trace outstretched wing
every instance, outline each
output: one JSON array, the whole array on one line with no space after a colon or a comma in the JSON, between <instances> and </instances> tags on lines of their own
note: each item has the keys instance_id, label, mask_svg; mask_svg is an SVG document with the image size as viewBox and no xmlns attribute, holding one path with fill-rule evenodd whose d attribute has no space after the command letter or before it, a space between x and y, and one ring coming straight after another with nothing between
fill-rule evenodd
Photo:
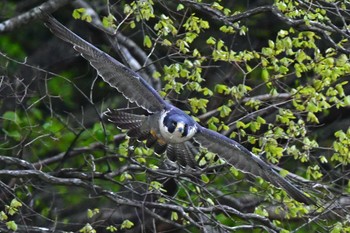
<instances>
[{"instance_id":1,"label":"outstretched wing","mask_svg":"<svg viewBox=\"0 0 350 233\"><path fill-rule=\"evenodd\" d=\"M212 152L217 154L220 158L224 159L227 163L233 166L237 169L243 172L251 174L262 178L276 186L284 189L291 197L300 202L308 204L314 204L314 201L309 198L287 180L274 171L270 165L269 165L238 143L216 132L207 129L198 125L198 132L194 136L194 140L202 146Z\"/></svg>"},{"instance_id":2,"label":"outstretched wing","mask_svg":"<svg viewBox=\"0 0 350 233\"><path fill-rule=\"evenodd\" d=\"M166 106L166 102L161 97L150 85L146 83L142 77L96 47L84 40L68 29L52 17L47 15L42 19L45 21L45 25L58 37L67 42L73 45L74 49L81 53L84 58L89 61L92 66L96 69L98 73L103 79L106 82L112 87L116 88L120 92L131 102L135 102L139 106L151 113L161 111Z\"/></svg>"}]
</instances>

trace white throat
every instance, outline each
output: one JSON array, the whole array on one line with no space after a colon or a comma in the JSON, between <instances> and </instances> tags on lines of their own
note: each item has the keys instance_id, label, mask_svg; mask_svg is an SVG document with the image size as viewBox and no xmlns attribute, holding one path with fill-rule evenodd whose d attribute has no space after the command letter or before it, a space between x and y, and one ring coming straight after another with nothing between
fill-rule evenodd
<instances>
[{"instance_id":1,"label":"white throat","mask_svg":"<svg viewBox=\"0 0 350 233\"><path fill-rule=\"evenodd\" d=\"M173 133L171 133L166 129L168 128L164 127L163 122L166 115L169 111L163 111L161 114L161 116L158 123L159 125L159 130L161 134L161 135L165 140L166 141L170 143L181 143L186 141L193 137L193 136L196 132L196 127L190 126L189 126L187 130L188 130L187 136L183 137L181 132L179 130L175 129ZM185 125L181 126L184 127L184 126Z\"/></svg>"}]
</instances>

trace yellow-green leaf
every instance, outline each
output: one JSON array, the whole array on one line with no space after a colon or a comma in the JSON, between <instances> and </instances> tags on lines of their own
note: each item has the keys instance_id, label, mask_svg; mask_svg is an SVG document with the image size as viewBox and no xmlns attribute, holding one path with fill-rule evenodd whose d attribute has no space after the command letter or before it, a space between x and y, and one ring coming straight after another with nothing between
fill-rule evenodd
<instances>
[{"instance_id":1,"label":"yellow-green leaf","mask_svg":"<svg viewBox=\"0 0 350 233\"><path fill-rule=\"evenodd\" d=\"M204 174L201 174L201 179L203 182L207 184L207 182L208 184L210 180L208 176Z\"/></svg>"},{"instance_id":2,"label":"yellow-green leaf","mask_svg":"<svg viewBox=\"0 0 350 233\"><path fill-rule=\"evenodd\" d=\"M129 220L124 220L121 225L121 229L129 229L133 227L134 225L134 223Z\"/></svg>"},{"instance_id":3,"label":"yellow-green leaf","mask_svg":"<svg viewBox=\"0 0 350 233\"><path fill-rule=\"evenodd\" d=\"M9 230L16 231L18 227L17 228L17 224L13 221L8 221L10 222L6 222L6 225Z\"/></svg>"},{"instance_id":4,"label":"yellow-green leaf","mask_svg":"<svg viewBox=\"0 0 350 233\"><path fill-rule=\"evenodd\" d=\"M146 48L151 48L152 46L152 42L149 36L147 34L144 38L144 46L148 47Z\"/></svg>"},{"instance_id":5,"label":"yellow-green leaf","mask_svg":"<svg viewBox=\"0 0 350 233\"><path fill-rule=\"evenodd\" d=\"M178 216L177 212L174 212L174 210L171 214L171 220L173 221L177 221L178 220Z\"/></svg>"}]
</instances>

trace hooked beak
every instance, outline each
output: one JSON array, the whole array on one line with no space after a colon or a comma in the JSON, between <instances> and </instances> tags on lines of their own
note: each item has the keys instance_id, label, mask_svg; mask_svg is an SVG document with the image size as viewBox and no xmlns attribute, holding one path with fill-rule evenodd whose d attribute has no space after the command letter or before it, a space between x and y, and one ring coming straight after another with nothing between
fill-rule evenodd
<instances>
[{"instance_id":1,"label":"hooked beak","mask_svg":"<svg viewBox=\"0 0 350 233\"><path fill-rule=\"evenodd\" d=\"M179 133L183 134L185 128L185 124L181 122L178 122L176 127L176 131L181 132Z\"/></svg>"}]
</instances>

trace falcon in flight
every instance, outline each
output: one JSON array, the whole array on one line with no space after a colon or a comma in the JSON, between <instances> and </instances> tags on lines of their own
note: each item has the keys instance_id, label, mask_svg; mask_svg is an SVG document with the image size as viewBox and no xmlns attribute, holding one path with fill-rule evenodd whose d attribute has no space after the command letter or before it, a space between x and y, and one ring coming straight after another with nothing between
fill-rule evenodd
<instances>
[{"instance_id":1,"label":"falcon in flight","mask_svg":"<svg viewBox=\"0 0 350 233\"><path fill-rule=\"evenodd\" d=\"M150 114L146 115L138 115L119 110L109 110L104 113L110 121L116 124L119 128L128 130L128 136L143 140L147 140L146 146L153 146L156 153L161 153L166 152L168 157L193 159L193 147L192 140L199 144L200 146L217 155L227 163L231 165L245 173L260 177L276 186L284 189L291 197L300 202L307 204L314 204L314 201L307 196L300 190L274 170L271 165L268 164L235 141L224 136L216 132L201 126L197 122L184 112L166 101L139 75L119 62L115 59L83 39L68 29L52 17L47 15L44 19L45 24L56 36L73 45L73 48L81 54L93 66L104 81L108 83L111 87L115 88L129 101L146 110Z\"/></svg>"}]
</instances>

